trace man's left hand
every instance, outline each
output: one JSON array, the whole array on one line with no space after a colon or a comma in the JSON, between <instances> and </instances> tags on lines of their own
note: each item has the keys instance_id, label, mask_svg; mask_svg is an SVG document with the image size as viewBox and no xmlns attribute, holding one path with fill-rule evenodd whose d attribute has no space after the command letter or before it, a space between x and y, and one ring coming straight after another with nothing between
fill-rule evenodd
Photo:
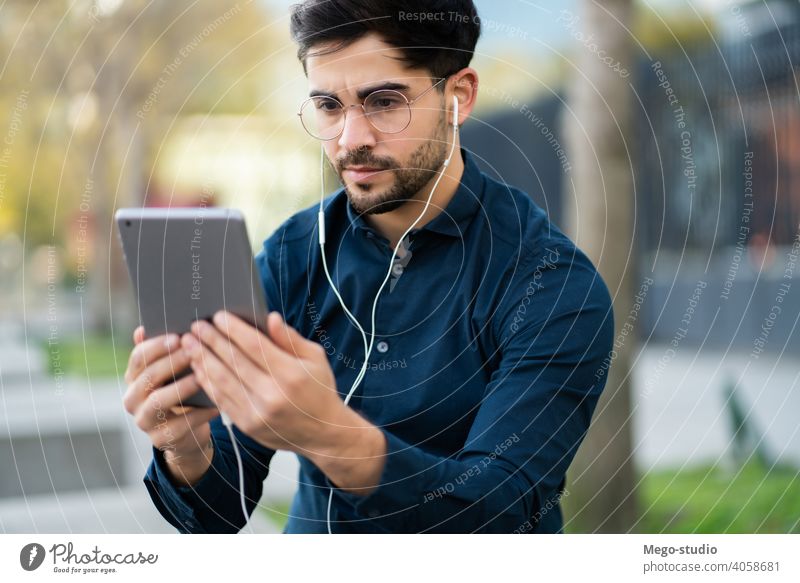
<instances>
[{"instance_id":1,"label":"man's left hand","mask_svg":"<svg viewBox=\"0 0 800 583\"><path fill-rule=\"evenodd\" d=\"M335 377L322 346L303 337L286 323L276 311L267 316L267 335L230 312L220 310L213 318L213 325L206 321L197 321L192 326L192 332L182 335L182 344L191 357L191 365L198 382L221 411L226 412L241 431L268 448L289 450L308 455L331 445L331 437L347 418L346 407L336 390Z\"/></svg>"}]
</instances>

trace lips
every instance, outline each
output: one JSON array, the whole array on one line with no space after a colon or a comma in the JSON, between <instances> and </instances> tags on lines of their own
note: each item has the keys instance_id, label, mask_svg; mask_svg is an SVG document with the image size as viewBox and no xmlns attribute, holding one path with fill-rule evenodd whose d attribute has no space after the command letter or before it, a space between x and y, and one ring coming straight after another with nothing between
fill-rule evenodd
<instances>
[{"instance_id":1,"label":"lips","mask_svg":"<svg viewBox=\"0 0 800 583\"><path fill-rule=\"evenodd\" d=\"M386 169L363 166L351 166L344 169L344 174L353 182L364 182L374 177Z\"/></svg>"}]
</instances>

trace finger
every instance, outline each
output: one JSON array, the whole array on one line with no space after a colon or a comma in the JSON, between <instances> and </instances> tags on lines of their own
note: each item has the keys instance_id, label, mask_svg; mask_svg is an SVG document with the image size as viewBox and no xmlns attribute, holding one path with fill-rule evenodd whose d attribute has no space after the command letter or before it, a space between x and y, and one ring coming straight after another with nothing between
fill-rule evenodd
<instances>
[{"instance_id":1,"label":"finger","mask_svg":"<svg viewBox=\"0 0 800 583\"><path fill-rule=\"evenodd\" d=\"M201 444L207 443L211 432L208 423L220 413L215 409L204 409L194 409L185 413L174 415L156 427L150 434L151 440L156 447L163 450L172 449L180 442L186 440L187 436L192 436L199 450L204 448Z\"/></svg>"},{"instance_id":2,"label":"finger","mask_svg":"<svg viewBox=\"0 0 800 583\"><path fill-rule=\"evenodd\" d=\"M231 370L235 372L237 377L242 381L245 386L254 386L265 371L249 358L235 343L231 338L227 336L216 327L204 321L198 321L191 326L202 343L209 347L220 360ZM240 331L244 333L245 329Z\"/></svg>"},{"instance_id":3,"label":"finger","mask_svg":"<svg viewBox=\"0 0 800 583\"><path fill-rule=\"evenodd\" d=\"M127 384L133 382L148 365L180 347L180 340L177 334L170 334L168 335L160 335L143 341L135 346L131 352L127 369L124 377Z\"/></svg>"},{"instance_id":4,"label":"finger","mask_svg":"<svg viewBox=\"0 0 800 583\"><path fill-rule=\"evenodd\" d=\"M240 408L240 403L250 403L250 398L243 398L247 391L243 384L236 376L215 354L212 349L201 342L193 335L184 335L184 339L190 336L200 345L195 349L189 349L192 353L190 362L194 375L198 382L218 408L231 414Z\"/></svg>"},{"instance_id":5,"label":"finger","mask_svg":"<svg viewBox=\"0 0 800 583\"><path fill-rule=\"evenodd\" d=\"M135 413L139 407L149 396L152 391L163 386L175 376L189 367L190 357L182 350L178 350L163 357L150 365L137 376L130 385L124 399L125 408L130 413Z\"/></svg>"},{"instance_id":6,"label":"finger","mask_svg":"<svg viewBox=\"0 0 800 583\"><path fill-rule=\"evenodd\" d=\"M163 423L169 418L175 415L169 411L173 406L180 405L185 400L199 391L200 386L194 374L189 374L178 381L157 390L152 391L137 410L136 415L136 422L140 429L148 432Z\"/></svg>"},{"instance_id":7,"label":"finger","mask_svg":"<svg viewBox=\"0 0 800 583\"><path fill-rule=\"evenodd\" d=\"M218 330L238 347L244 355L248 355L260 369L270 371L272 365L278 367L291 364L284 351L277 346L271 339L255 327L230 312L220 311L213 316L214 327ZM263 369L266 363L267 368Z\"/></svg>"},{"instance_id":8,"label":"finger","mask_svg":"<svg viewBox=\"0 0 800 583\"><path fill-rule=\"evenodd\" d=\"M278 312L272 312L268 315L267 324L267 328L271 338L278 347L292 355L301 358L309 358L317 355L320 349L320 345L305 338L293 328L286 323Z\"/></svg>"},{"instance_id":9,"label":"finger","mask_svg":"<svg viewBox=\"0 0 800 583\"><path fill-rule=\"evenodd\" d=\"M190 427L195 429L209 422L221 414L217 408L196 408L179 415L185 418L187 423Z\"/></svg>"},{"instance_id":10,"label":"finger","mask_svg":"<svg viewBox=\"0 0 800 583\"><path fill-rule=\"evenodd\" d=\"M133 336L133 340L135 344L139 344L144 341L145 335L144 327L140 325L134 331Z\"/></svg>"},{"instance_id":11,"label":"finger","mask_svg":"<svg viewBox=\"0 0 800 583\"><path fill-rule=\"evenodd\" d=\"M185 436L186 434L195 432L220 414L219 410L215 408L192 408L180 413L173 415L167 422L176 440Z\"/></svg>"}]
</instances>

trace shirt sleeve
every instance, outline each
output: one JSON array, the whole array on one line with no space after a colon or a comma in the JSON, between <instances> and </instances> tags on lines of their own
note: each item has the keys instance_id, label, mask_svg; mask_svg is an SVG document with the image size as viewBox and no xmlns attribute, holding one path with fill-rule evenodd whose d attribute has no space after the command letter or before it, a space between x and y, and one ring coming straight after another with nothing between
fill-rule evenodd
<instances>
[{"instance_id":1,"label":"shirt sleeve","mask_svg":"<svg viewBox=\"0 0 800 583\"><path fill-rule=\"evenodd\" d=\"M563 493L565 474L589 426L595 406L605 384L604 365L613 343L613 314L608 289L587 257L575 247L566 244L529 254L509 282L491 326L501 352L499 366L493 371L464 447L455 456L440 457L385 430L387 454L378 487L365 497L343 491L327 479L327 485L334 488L334 500L351 505L360 517L370 519L389 532L462 532L505 533L548 530L548 525L562 528L558 503Z\"/></svg>"},{"instance_id":2,"label":"shirt sleeve","mask_svg":"<svg viewBox=\"0 0 800 583\"><path fill-rule=\"evenodd\" d=\"M241 506L238 465L227 429L218 417L211 421L211 429L214 452L210 467L200 480L192 486L178 486L171 480L162 452L153 447L153 458L144 478L145 485L157 509L166 520L182 533L230 533L237 532L246 525ZM276 450L263 447L233 426L233 430L237 440L244 468L244 486L248 516L252 513L262 494L264 481L267 477L270 462ZM274 241L278 234L265 241L263 247L254 258L264 287L268 309L284 313L283 303L279 301L278 291L280 274L278 255Z\"/></svg>"},{"instance_id":3,"label":"shirt sleeve","mask_svg":"<svg viewBox=\"0 0 800 583\"><path fill-rule=\"evenodd\" d=\"M228 432L219 416L210 422L214 449L210 467L198 482L191 486L178 486L171 479L162 451L152 447L153 458L144 478L145 485L157 509L166 520L182 533L236 533L244 527L245 520L241 506L238 466ZM245 500L249 518L260 499L271 459L276 451L260 445L233 426L243 464Z\"/></svg>"}]
</instances>

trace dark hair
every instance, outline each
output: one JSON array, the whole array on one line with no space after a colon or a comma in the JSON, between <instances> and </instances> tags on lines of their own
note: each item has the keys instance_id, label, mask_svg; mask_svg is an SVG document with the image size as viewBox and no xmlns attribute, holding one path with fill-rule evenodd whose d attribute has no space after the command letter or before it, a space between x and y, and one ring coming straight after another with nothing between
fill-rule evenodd
<instances>
[{"instance_id":1,"label":"dark hair","mask_svg":"<svg viewBox=\"0 0 800 583\"><path fill-rule=\"evenodd\" d=\"M473 0L306 0L291 7L291 35L299 47L297 55L305 70L307 56L331 53L346 47L369 33L378 33L382 39L402 52L404 62L411 67L427 69L433 78L443 78L469 65L481 31L480 21ZM333 46L323 51L310 51L315 45L334 42Z\"/></svg>"}]
</instances>

